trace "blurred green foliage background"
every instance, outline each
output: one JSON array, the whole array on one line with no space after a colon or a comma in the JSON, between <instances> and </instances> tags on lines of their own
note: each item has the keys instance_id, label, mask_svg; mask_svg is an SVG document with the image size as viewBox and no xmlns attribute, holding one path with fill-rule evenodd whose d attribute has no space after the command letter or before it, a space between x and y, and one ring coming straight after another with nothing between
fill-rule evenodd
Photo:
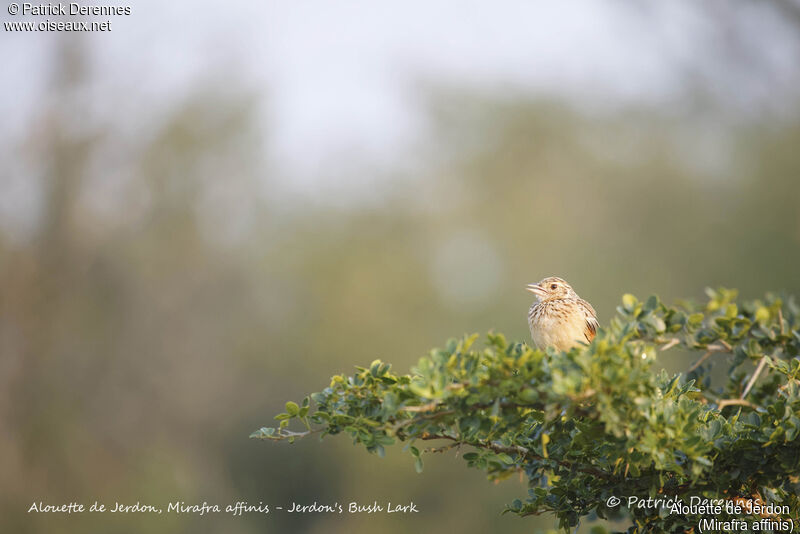
<instances>
[{"instance_id":1,"label":"blurred green foliage background","mask_svg":"<svg viewBox=\"0 0 800 534\"><path fill-rule=\"evenodd\" d=\"M496 329L523 341L528 338L525 316L531 299L523 285L553 274L567 279L607 323L622 293L699 298L706 285L736 287L748 299L771 289L800 293L800 118L797 113L743 115L720 105L710 90L660 106L632 105L597 111L558 98L461 87L418 88L418 97L425 100L430 131L414 165L361 171L386 175L350 199L288 193L271 173L271 155L263 153L263 134L251 112L258 98L251 90L210 82L165 111L153 136L132 139L81 123L81 89L91 76L82 65L83 48L63 43L52 51L56 66L48 73L54 98L40 107L0 170L0 195L9 194L15 172L36 185L37 209L29 209L30 232L4 224L0 232L0 532L437 532L524 532L552 526L551 519L498 516L504 504L527 491L517 479L494 486L450 453L427 459L424 473L417 475L408 456L391 449L383 460L352 446L345 437L273 445L246 439L283 409L283 402L326 387L330 376L381 358L399 372L451 336ZM418 503L419 515L252 514L244 516L61 515L24 513L32 502L96 501L136 503L261 501L270 504L393 501ZM688 362L666 352L662 365L672 372L684 370ZM786 109L797 109L797 93L785 97Z\"/></svg>"}]
</instances>

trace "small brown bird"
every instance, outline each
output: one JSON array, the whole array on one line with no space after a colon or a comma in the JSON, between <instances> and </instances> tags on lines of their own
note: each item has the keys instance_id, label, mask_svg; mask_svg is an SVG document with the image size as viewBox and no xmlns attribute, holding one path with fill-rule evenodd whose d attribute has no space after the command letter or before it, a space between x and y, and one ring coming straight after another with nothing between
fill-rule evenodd
<instances>
[{"instance_id":1,"label":"small brown bird","mask_svg":"<svg viewBox=\"0 0 800 534\"><path fill-rule=\"evenodd\" d=\"M566 281L557 277L548 277L535 284L530 284L525 288L536 295L537 301L529 308L528 321L533 342L541 351L550 345L558 350L565 351L582 343L588 343L593 339L599 326L594 309L588 302L580 298Z\"/></svg>"}]
</instances>

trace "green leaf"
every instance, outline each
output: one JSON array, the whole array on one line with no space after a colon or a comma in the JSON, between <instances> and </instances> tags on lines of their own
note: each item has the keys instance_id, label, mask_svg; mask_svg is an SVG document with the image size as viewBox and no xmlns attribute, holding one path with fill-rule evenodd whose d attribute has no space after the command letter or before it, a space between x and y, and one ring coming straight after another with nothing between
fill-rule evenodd
<instances>
[{"instance_id":1,"label":"green leaf","mask_svg":"<svg viewBox=\"0 0 800 534\"><path fill-rule=\"evenodd\" d=\"M287 412L289 416L294 417L298 415L299 413L299 406L295 403L291 401L285 403L286 412Z\"/></svg>"},{"instance_id":2,"label":"green leaf","mask_svg":"<svg viewBox=\"0 0 800 534\"><path fill-rule=\"evenodd\" d=\"M637 299L633 295L629 294L624 294L622 298L622 302L624 310L630 313L634 311L637 304Z\"/></svg>"},{"instance_id":3,"label":"green leaf","mask_svg":"<svg viewBox=\"0 0 800 534\"><path fill-rule=\"evenodd\" d=\"M271 437L275 434L276 430L275 428L267 427L263 427L258 430L250 434L249 438L267 439Z\"/></svg>"},{"instance_id":4,"label":"green leaf","mask_svg":"<svg viewBox=\"0 0 800 534\"><path fill-rule=\"evenodd\" d=\"M655 295L651 295L647 300L644 305L642 309L643 312L648 313L653 311L657 309L659 305L659 298Z\"/></svg>"}]
</instances>

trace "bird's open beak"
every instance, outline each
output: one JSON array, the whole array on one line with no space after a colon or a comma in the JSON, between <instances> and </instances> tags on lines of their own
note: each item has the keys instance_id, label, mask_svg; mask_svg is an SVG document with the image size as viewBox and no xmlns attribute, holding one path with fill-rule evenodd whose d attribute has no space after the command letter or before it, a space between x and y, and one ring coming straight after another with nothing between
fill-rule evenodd
<instances>
[{"instance_id":1,"label":"bird's open beak","mask_svg":"<svg viewBox=\"0 0 800 534\"><path fill-rule=\"evenodd\" d=\"M531 292L533 293L538 297L544 297L546 292L537 284L529 284L526 286L526 290Z\"/></svg>"}]
</instances>

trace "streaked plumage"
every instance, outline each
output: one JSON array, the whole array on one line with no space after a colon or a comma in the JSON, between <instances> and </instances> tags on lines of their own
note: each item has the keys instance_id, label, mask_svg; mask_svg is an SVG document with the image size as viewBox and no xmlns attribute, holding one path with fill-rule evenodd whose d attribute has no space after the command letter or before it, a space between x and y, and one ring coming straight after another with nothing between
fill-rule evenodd
<instances>
[{"instance_id":1,"label":"streaked plumage","mask_svg":"<svg viewBox=\"0 0 800 534\"><path fill-rule=\"evenodd\" d=\"M528 321L533 342L536 347L543 350L549 346L564 351L583 343L589 343L595 336L599 326L594 308L588 302L580 298L567 282L558 277L548 277L535 284L529 284L526 289L536 294L537 300L530 308L528 314Z\"/></svg>"}]
</instances>

